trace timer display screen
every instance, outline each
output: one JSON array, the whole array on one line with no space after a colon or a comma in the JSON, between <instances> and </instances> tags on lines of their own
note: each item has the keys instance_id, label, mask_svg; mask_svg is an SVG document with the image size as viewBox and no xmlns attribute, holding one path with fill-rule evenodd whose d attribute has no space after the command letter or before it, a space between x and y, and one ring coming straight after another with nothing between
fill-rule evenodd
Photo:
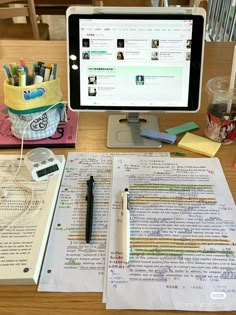
<instances>
[{"instance_id":1,"label":"timer display screen","mask_svg":"<svg viewBox=\"0 0 236 315\"><path fill-rule=\"evenodd\" d=\"M57 164L54 164L54 165L47 167L36 172L36 173L39 178L43 176L47 175L59 170L59 168Z\"/></svg>"}]
</instances>

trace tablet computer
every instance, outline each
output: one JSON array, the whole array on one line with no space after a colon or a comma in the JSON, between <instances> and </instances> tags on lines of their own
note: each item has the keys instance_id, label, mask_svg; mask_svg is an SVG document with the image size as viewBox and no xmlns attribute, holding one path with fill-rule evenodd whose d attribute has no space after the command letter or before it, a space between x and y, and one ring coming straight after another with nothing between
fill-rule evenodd
<instances>
[{"instance_id":1,"label":"tablet computer","mask_svg":"<svg viewBox=\"0 0 236 315\"><path fill-rule=\"evenodd\" d=\"M198 111L200 106L201 86L205 31L205 10L201 8L193 8L107 7L77 6L68 8L66 15L67 25L68 102L72 110L85 111L123 111L148 112L161 111L192 112Z\"/></svg>"}]
</instances>

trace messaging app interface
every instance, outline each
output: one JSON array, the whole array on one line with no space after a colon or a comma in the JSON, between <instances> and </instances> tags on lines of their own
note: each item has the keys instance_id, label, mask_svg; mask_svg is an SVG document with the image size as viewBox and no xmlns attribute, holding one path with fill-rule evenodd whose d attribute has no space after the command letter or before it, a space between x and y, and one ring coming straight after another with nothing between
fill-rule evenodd
<instances>
[{"instance_id":1,"label":"messaging app interface","mask_svg":"<svg viewBox=\"0 0 236 315\"><path fill-rule=\"evenodd\" d=\"M125 105L137 107L142 106L157 107L155 106L170 107L187 106L191 54L192 34L192 20L142 20L80 19L80 83L81 105L90 105L94 106L98 105L119 106Z\"/></svg>"}]
</instances>

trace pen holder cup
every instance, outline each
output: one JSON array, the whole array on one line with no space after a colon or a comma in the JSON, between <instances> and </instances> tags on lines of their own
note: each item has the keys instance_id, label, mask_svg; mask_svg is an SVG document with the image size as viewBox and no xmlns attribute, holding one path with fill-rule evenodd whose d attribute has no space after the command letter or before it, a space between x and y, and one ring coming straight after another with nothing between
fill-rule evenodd
<instances>
[{"instance_id":1,"label":"pen holder cup","mask_svg":"<svg viewBox=\"0 0 236 315\"><path fill-rule=\"evenodd\" d=\"M6 79L3 86L4 94L4 101L8 109L9 118L12 124L11 127L12 134L17 138L27 140L37 140L47 138L54 134L60 121L65 121L65 104L60 103L62 96L59 79L49 81L35 84L22 87L10 85Z\"/></svg>"}]
</instances>

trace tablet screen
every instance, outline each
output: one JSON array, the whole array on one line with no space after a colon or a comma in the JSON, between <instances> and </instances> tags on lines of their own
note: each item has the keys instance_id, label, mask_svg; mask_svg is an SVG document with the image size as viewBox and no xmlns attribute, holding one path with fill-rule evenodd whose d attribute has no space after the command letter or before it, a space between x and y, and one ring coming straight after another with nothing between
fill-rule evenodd
<instances>
[{"instance_id":1,"label":"tablet screen","mask_svg":"<svg viewBox=\"0 0 236 315\"><path fill-rule=\"evenodd\" d=\"M175 111L195 111L199 109L203 39L204 19L201 15L171 14L104 14L87 14L70 14L68 18L69 99L70 105L74 110L119 110L152 111L156 110Z\"/></svg>"}]
</instances>

